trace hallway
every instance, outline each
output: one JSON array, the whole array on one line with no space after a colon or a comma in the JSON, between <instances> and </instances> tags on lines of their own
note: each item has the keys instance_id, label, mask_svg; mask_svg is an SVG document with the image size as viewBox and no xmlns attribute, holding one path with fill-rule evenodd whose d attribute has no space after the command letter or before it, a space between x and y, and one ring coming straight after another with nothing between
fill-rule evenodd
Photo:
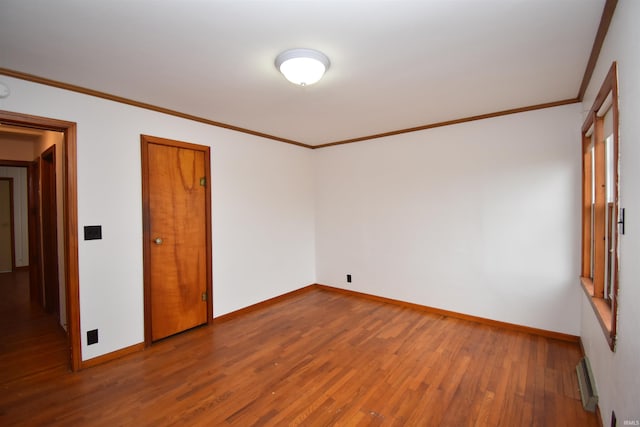
<instances>
[{"instance_id":1,"label":"hallway","mask_svg":"<svg viewBox=\"0 0 640 427\"><path fill-rule=\"evenodd\" d=\"M46 314L42 308L36 303L31 304L29 297L29 270L22 270L9 273L0 273L0 387L6 390L10 384L17 381L24 382L48 372L57 372L69 370L69 353L66 336L54 316Z\"/></svg>"}]
</instances>

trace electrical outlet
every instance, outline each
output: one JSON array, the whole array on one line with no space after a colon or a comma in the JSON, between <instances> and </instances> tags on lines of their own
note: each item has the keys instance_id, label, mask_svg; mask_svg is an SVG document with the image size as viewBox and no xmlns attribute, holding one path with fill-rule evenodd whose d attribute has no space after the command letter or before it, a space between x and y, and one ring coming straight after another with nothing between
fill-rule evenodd
<instances>
[{"instance_id":1,"label":"electrical outlet","mask_svg":"<svg viewBox=\"0 0 640 427\"><path fill-rule=\"evenodd\" d=\"M347 283L351 283L352 282L352 278L351 274L347 274Z\"/></svg>"},{"instance_id":2,"label":"electrical outlet","mask_svg":"<svg viewBox=\"0 0 640 427\"><path fill-rule=\"evenodd\" d=\"M87 345L98 343L98 329L93 329L95 330L91 330L87 331Z\"/></svg>"}]
</instances>

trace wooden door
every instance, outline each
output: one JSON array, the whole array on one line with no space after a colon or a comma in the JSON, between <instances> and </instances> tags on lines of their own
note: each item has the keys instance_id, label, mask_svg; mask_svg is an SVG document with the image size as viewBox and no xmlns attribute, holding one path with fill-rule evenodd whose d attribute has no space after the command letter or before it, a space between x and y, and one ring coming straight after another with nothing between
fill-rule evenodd
<instances>
[{"instance_id":1,"label":"wooden door","mask_svg":"<svg viewBox=\"0 0 640 427\"><path fill-rule=\"evenodd\" d=\"M209 147L201 146L142 135L142 142L145 260L145 341L149 343L208 322L211 318L210 287L211 274L210 259L210 193L207 185L209 176Z\"/></svg>"},{"instance_id":2,"label":"wooden door","mask_svg":"<svg viewBox=\"0 0 640 427\"><path fill-rule=\"evenodd\" d=\"M44 307L46 312L59 316L59 308L58 251L57 228L57 204L56 181L56 167L55 144L41 154L41 191L42 207L41 211L42 217L42 251L44 290Z\"/></svg>"},{"instance_id":3,"label":"wooden door","mask_svg":"<svg viewBox=\"0 0 640 427\"><path fill-rule=\"evenodd\" d=\"M39 189L40 177L40 157L28 165L28 171L28 228L29 250L30 300L36 302L44 307L44 299L43 295L41 257L42 250L41 239L41 226L40 193Z\"/></svg>"},{"instance_id":4,"label":"wooden door","mask_svg":"<svg viewBox=\"0 0 640 427\"><path fill-rule=\"evenodd\" d=\"M13 178L0 178L0 273L13 271L15 266L14 240L13 219Z\"/></svg>"}]
</instances>

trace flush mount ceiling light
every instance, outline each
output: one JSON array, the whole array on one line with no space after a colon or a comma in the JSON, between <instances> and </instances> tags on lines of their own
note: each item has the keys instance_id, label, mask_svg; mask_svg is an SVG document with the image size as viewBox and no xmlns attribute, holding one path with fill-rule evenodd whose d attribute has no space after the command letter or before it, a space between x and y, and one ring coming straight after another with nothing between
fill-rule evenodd
<instances>
[{"instance_id":1,"label":"flush mount ceiling light","mask_svg":"<svg viewBox=\"0 0 640 427\"><path fill-rule=\"evenodd\" d=\"M319 81L330 65L329 58L324 54L318 51L310 49L299 48L297 49L291 49L283 52L278 55L275 60L275 66L285 77L288 80L296 85L305 86L313 84Z\"/></svg>"}]
</instances>

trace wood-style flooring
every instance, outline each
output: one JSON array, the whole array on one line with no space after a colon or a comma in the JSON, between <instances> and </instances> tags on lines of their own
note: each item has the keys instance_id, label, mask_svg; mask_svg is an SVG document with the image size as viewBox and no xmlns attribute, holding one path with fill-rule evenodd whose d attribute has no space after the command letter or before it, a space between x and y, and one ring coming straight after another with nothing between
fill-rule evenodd
<instances>
[{"instance_id":1,"label":"wood-style flooring","mask_svg":"<svg viewBox=\"0 0 640 427\"><path fill-rule=\"evenodd\" d=\"M253 426L336 426L598 426L595 415L582 410L574 368L581 356L578 345L418 311L384 303L317 289L294 295L266 307L169 338L145 350L105 364L75 373L69 372L64 337L57 328L44 325L46 316L27 306L12 308L5 288L21 286L14 276L2 278L0 381L0 425L121 426Z\"/></svg>"}]
</instances>

